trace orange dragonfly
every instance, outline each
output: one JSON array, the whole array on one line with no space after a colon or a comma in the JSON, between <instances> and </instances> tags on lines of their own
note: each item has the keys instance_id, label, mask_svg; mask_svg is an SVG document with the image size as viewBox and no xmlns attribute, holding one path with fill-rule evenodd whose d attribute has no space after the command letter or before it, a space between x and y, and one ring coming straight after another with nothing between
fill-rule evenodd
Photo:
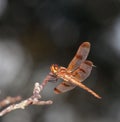
<instances>
[{"instance_id":1,"label":"orange dragonfly","mask_svg":"<svg viewBox=\"0 0 120 122\"><path fill-rule=\"evenodd\" d=\"M53 64L50 69L51 69L51 71L56 78L60 78L64 80L64 81L57 86L54 90L55 93L58 94L66 92L71 90L77 86L78 86L87 91L97 98L100 99L102 98L96 93L92 90L80 82L83 82L90 74L93 66L94 66L92 62L93 61L87 60L86 59L90 51L90 43L88 42L83 42L78 49L77 53L76 54L70 63L67 68Z\"/></svg>"}]
</instances>

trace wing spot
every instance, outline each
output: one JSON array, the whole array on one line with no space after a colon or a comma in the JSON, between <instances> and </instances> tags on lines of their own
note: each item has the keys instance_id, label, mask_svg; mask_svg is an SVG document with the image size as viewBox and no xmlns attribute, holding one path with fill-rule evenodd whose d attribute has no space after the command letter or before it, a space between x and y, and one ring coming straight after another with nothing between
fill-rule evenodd
<instances>
[{"instance_id":1,"label":"wing spot","mask_svg":"<svg viewBox=\"0 0 120 122\"><path fill-rule=\"evenodd\" d=\"M94 64L90 61L85 61L84 63L90 66L92 66Z\"/></svg>"},{"instance_id":2,"label":"wing spot","mask_svg":"<svg viewBox=\"0 0 120 122\"><path fill-rule=\"evenodd\" d=\"M83 58L83 56L81 55L76 55L76 58L82 60Z\"/></svg>"},{"instance_id":3,"label":"wing spot","mask_svg":"<svg viewBox=\"0 0 120 122\"><path fill-rule=\"evenodd\" d=\"M80 68L78 69L84 73L86 73L86 71L84 69Z\"/></svg>"},{"instance_id":4,"label":"wing spot","mask_svg":"<svg viewBox=\"0 0 120 122\"><path fill-rule=\"evenodd\" d=\"M54 88L55 93L58 94L63 93L61 91L56 88Z\"/></svg>"},{"instance_id":5,"label":"wing spot","mask_svg":"<svg viewBox=\"0 0 120 122\"><path fill-rule=\"evenodd\" d=\"M82 47L90 48L90 43L89 42L85 42L81 44L81 48Z\"/></svg>"},{"instance_id":6,"label":"wing spot","mask_svg":"<svg viewBox=\"0 0 120 122\"><path fill-rule=\"evenodd\" d=\"M75 76L79 74L77 71L75 72L74 72L73 76Z\"/></svg>"},{"instance_id":7,"label":"wing spot","mask_svg":"<svg viewBox=\"0 0 120 122\"><path fill-rule=\"evenodd\" d=\"M67 84L63 82L62 82L62 86L63 85L67 87L71 86Z\"/></svg>"}]
</instances>

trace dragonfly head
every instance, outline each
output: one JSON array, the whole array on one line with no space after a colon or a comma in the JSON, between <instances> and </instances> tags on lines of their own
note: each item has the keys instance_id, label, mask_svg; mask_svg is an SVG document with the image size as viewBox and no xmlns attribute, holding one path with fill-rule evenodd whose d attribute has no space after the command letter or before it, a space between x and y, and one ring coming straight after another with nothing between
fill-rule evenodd
<instances>
[{"instance_id":1,"label":"dragonfly head","mask_svg":"<svg viewBox=\"0 0 120 122\"><path fill-rule=\"evenodd\" d=\"M59 68L60 67L56 64L53 64L50 68L51 72L55 74L58 72Z\"/></svg>"}]
</instances>

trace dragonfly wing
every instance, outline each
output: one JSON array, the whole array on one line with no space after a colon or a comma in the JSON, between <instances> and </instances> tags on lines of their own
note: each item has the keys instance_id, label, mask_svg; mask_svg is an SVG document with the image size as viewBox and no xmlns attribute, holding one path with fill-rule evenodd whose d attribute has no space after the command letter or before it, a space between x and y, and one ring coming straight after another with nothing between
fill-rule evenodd
<instances>
[{"instance_id":1,"label":"dragonfly wing","mask_svg":"<svg viewBox=\"0 0 120 122\"><path fill-rule=\"evenodd\" d=\"M71 90L75 88L75 85L72 84L68 82L64 81L58 85L54 90L55 93L58 94L66 92Z\"/></svg>"},{"instance_id":2,"label":"dragonfly wing","mask_svg":"<svg viewBox=\"0 0 120 122\"><path fill-rule=\"evenodd\" d=\"M87 57L89 53L90 49L90 43L88 42L83 42L79 47L79 48L76 54L68 66L68 68L67 69L71 71L73 71L85 60L86 60Z\"/></svg>"},{"instance_id":3,"label":"dragonfly wing","mask_svg":"<svg viewBox=\"0 0 120 122\"><path fill-rule=\"evenodd\" d=\"M80 82L84 81L90 74L92 69L93 63L91 61L87 60L82 63L81 64L78 69L73 72L73 76L80 80Z\"/></svg>"}]
</instances>

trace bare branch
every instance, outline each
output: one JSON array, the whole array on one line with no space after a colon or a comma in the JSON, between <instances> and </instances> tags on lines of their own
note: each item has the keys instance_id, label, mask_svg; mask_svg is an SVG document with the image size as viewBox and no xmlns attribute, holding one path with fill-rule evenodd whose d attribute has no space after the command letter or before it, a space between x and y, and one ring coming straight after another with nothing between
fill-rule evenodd
<instances>
[{"instance_id":1,"label":"bare branch","mask_svg":"<svg viewBox=\"0 0 120 122\"><path fill-rule=\"evenodd\" d=\"M49 73L49 75L43 80L42 84L39 84L37 81L35 84L33 92L33 95L25 100L21 101L20 103L14 104L11 105L6 108L0 112L0 116L2 116L9 112L10 112L17 109L23 109L27 106L32 105L49 105L53 103L54 102L50 100L44 101L40 101L41 96L40 93L46 85L51 78L51 74L53 73Z\"/></svg>"},{"instance_id":2,"label":"bare branch","mask_svg":"<svg viewBox=\"0 0 120 122\"><path fill-rule=\"evenodd\" d=\"M10 104L12 104L21 100L22 98L19 96L13 97L9 96L4 99L5 100L0 101L0 107L2 107L6 106Z\"/></svg>"}]
</instances>

